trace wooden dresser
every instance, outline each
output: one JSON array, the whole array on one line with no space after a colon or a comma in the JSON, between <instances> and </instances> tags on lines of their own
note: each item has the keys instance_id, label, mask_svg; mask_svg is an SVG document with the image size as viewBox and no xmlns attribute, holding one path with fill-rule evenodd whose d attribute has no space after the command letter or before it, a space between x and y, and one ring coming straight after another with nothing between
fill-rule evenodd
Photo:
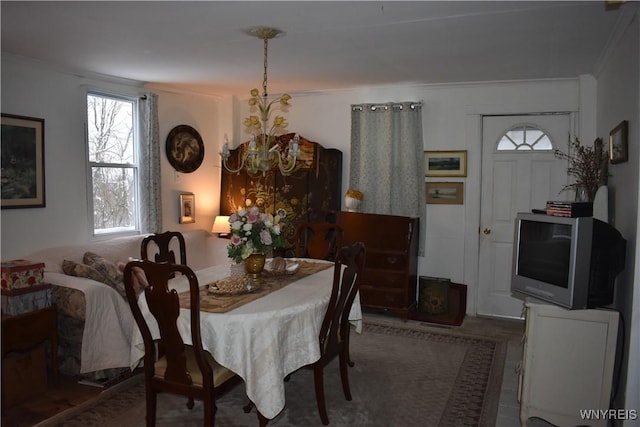
<instances>
[{"instance_id":1,"label":"wooden dresser","mask_svg":"<svg viewBox=\"0 0 640 427\"><path fill-rule=\"evenodd\" d=\"M419 219L400 216L360 213L339 211L336 215L336 223L344 229L344 244L351 244L358 241L364 242L366 246L366 256L365 269L360 288L361 305L365 307L393 311L406 321L410 311L416 303Z\"/></svg>"}]
</instances>

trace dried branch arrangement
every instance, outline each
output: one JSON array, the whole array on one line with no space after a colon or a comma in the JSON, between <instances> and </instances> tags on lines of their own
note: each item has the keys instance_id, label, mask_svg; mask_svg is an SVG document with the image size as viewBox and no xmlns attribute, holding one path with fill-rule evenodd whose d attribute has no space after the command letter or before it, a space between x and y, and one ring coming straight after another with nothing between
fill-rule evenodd
<instances>
[{"instance_id":1,"label":"dried branch arrangement","mask_svg":"<svg viewBox=\"0 0 640 427\"><path fill-rule=\"evenodd\" d=\"M575 178L575 183L569 184L563 187L561 191L571 190L569 189L577 190L583 187L586 192L588 201L592 201L598 188L602 185L606 185L609 176L608 167L608 152L604 150L603 142L601 138L597 138L594 142L593 147L588 147L581 144L579 138L569 139L569 147L568 154L558 149L554 150L554 155L558 158L567 160L569 165L567 171L567 173Z\"/></svg>"}]
</instances>

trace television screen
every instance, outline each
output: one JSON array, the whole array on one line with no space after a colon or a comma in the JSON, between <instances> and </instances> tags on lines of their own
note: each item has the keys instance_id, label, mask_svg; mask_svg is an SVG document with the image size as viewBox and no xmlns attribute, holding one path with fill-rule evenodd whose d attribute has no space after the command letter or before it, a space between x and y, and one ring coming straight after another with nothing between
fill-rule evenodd
<instances>
[{"instance_id":1,"label":"television screen","mask_svg":"<svg viewBox=\"0 0 640 427\"><path fill-rule=\"evenodd\" d=\"M522 223L520 239L520 253L518 259L518 271L520 275L562 287L567 288L569 282L572 226L568 224L552 224L540 222L527 221Z\"/></svg>"}]
</instances>

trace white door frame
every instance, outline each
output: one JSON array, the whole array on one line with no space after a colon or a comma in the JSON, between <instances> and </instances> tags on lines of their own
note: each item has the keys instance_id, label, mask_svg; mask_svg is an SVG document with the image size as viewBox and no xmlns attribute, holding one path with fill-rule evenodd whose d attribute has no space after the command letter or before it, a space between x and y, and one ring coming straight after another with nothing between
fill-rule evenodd
<instances>
[{"instance_id":1,"label":"white door frame","mask_svg":"<svg viewBox=\"0 0 640 427\"><path fill-rule=\"evenodd\" d=\"M486 115L507 115L544 113L550 111L575 113L576 120L577 136L585 141L595 139L595 130L591 121L585 124L581 118L595 116L595 90L588 90L584 99L580 99L579 105L554 104L544 105L507 105L497 106L479 105L467 107L464 122L465 126L468 170L468 174L465 183L465 215L464 272L463 283L467 285L467 314L474 316L477 314L477 297L479 264L480 228L481 171L482 153L482 118ZM591 89L591 85L596 85L589 79L580 79L581 91L584 85Z\"/></svg>"}]
</instances>

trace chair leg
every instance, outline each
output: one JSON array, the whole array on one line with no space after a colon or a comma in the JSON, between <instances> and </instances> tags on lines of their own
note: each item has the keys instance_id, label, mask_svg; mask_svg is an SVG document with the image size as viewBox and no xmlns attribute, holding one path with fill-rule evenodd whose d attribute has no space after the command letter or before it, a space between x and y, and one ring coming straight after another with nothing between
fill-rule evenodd
<instances>
[{"instance_id":1,"label":"chair leg","mask_svg":"<svg viewBox=\"0 0 640 427\"><path fill-rule=\"evenodd\" d=\"M350 388L348 376L348 353L347 348L344 348L342 352L339 355L340 375L344 394L347 401L351 401L352 397L350 392Z\"/></svg>"},{"instance_id":2,"label":"chair leg","mask_svg":"<svg viewBox=\"0 0 640 427\"><path fill-rule=\"evenodd\" d=\"M188 399L187 406L188 409L192 409L194 406L194 399L191 395Z\"/></svg>"},{"instance_id":3,"label":"chair leg","mask_svg":"<svg viewBox=\"0 0 640 427\"><path fill-rule=\"evenodd\" d=\"M217 410L217 406L215 400L215 396L214 391L212 388L209 393L205 395L203 400L204 412L204 426L215 427L215 417Z\"/></svg>"},{"instance_id":4,"label":"chair leg","mask_svg":"<svg viewBox=\"0 0 640 427\"><path fill-rule=\"evenodd\" d=\"M157 394L154 390L147 389L146 394L147 398L146 401L146 427L155 427L156 421Z\"/></svg>"},{"instance_id":5,"label":"chair leg","mask_svg":"<svg viewBox=\"0 0 640 427\"><path fill-rule=\"evenodd\" d=\"M350 348L349 344L350 334L351 327L349 327L347 331L346 335L344 339L344 345L346 349L347 359L347 364L351 367L352 367L356 364L351 360L350 355L350 353L349 348Z\"/></svg>"},{"instance_id":6,"label":"chair leg","mask_svg":"<svg viewBox=\"0 0 640 427\"><path fill-rule=\"evenodd\" d=\"M269 420L263 415L259 412L261 411L257 411L257 414L259 422L259 427L266 427L268 423Z\"/></svg>"},{"instance_id":7,"label":"chair leg","mask_svg":"<svg viewBox=\"0 0 640 427\"><path fill-rule=\"evenodd\" d=\"M249 413L255 405L250 399L246 399L248 400L248 402L244 407L243 405L243 410L245 413Z\"/></svg>"},{"instance_id":8,"label":"chair leg","mask_svg":"<svg viewBox=\"0 0 640 427\"><path fill-rule=\"evenodd\" d=\"M320 417L323 425L328 425L329 421L326 409L325 396L324 392L323 379L323 368L321 364L316 364L314 367L314 378L315 390L317 405Z\"/></svg>"}]
</instances>

